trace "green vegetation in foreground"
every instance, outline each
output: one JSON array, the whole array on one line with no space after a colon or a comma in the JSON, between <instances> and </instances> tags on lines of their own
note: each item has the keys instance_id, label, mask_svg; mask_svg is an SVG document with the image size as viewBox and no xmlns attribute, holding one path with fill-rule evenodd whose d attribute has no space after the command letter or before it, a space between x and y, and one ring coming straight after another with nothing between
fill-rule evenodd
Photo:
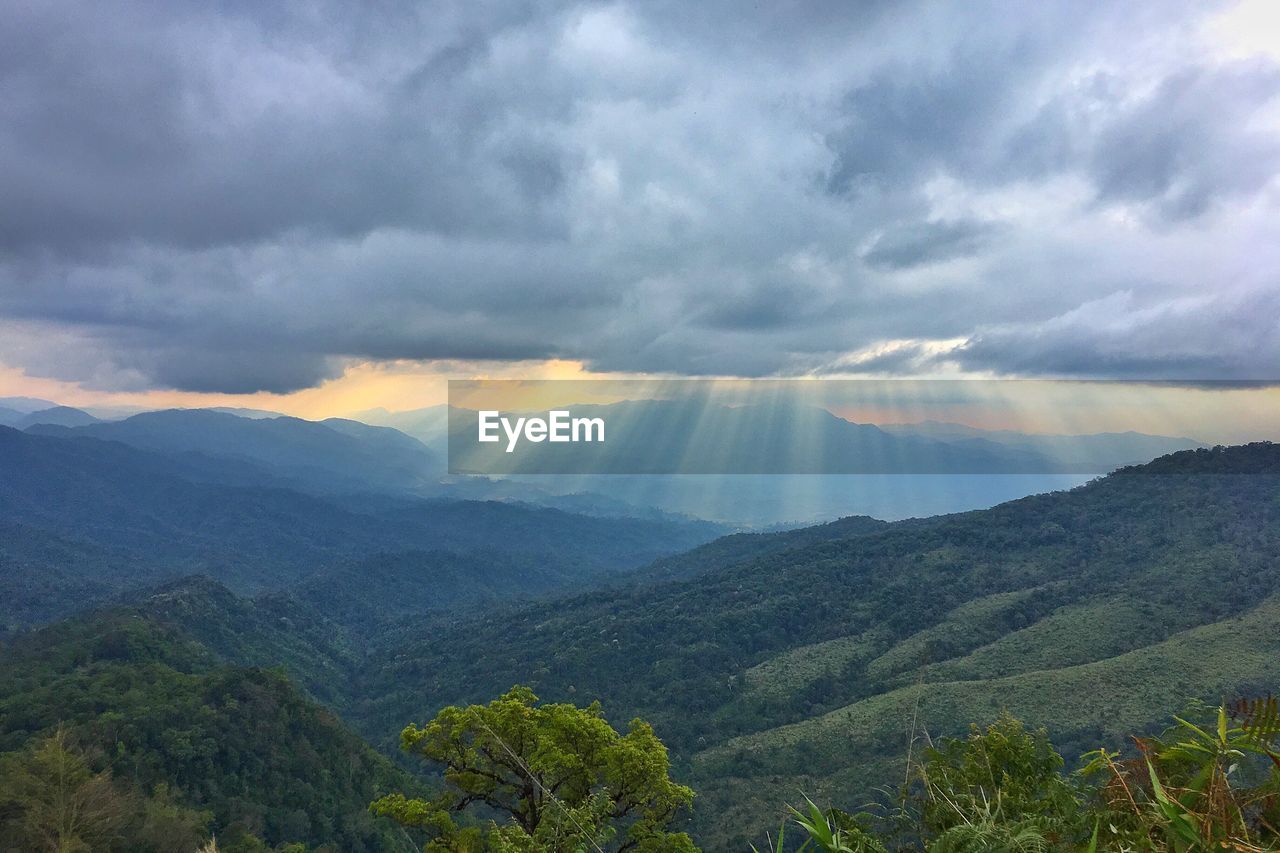
<instances>
[{"instance_id":1,"label":"green vegetation in foreground","mask_svg":"<svg viewBox=\"0 0 1280 853\"><path fill-rule=\"evenodd\" d=\"M755 851L773 853L1057 853L1111 851L1277 853L1280 845L1280 702L1269 696L1211 709L1198 705L1158 737L1136 738L1127 755L1101 747L1083 756L1082 768L1069 773L1044 729L1030 730L1006 711L984 729L974 724L967 737L939 739L907 762L905 783L896 795L856 812L820 807L807 797ZM606 723L600 705L541 704L528 688L516 687L484 706L446 707L424 726L409 725L403 732L403 747L442 770L435 797L423 798L417 785L382 794L368 806L371 813L390 818L426 838L424 850L436 853L698 853L692 838L671 828L695 792L671 780L665 748L647 724L636 719L623 735ZM228 826L219 815L227 803L196 809L166 780L144 789L140 772L124 773L125 746L110 760L84 734L61 724L17 750L0 754L0 850L268 853L305 853L309 850L417 850L413 838L369 817L362 833L354 816L333 820L333 810L343 808L316 786L351 759L350 744L318 734L303 711L296 720L300 739L288 747L314 751L311 768L298 767L294 758L254 753L261 764L280 762L284 779L236 777L234 762L205 763L202 780L207 791L243 783L240 819ZM298 835L320 832L330 839L313 847L303 842L266 843L244 825L245 806L291 797L281 786L303 785L292 820ZM161 771L183 780L171 744L152 746L151 762L172 762ZM268 835L279 832L281 815L263 809L259 825ZM217 840L209 837L213 822L224 829Z\"/></svg>"},{"instance_id":2,"label":"green vegetation in foreground","mask_svg":"<svg viewBox=\"0 0 1280 853\"><path fill-rule=\"evenodd\" d=\"M967 737L941 739L907 762L905 785L889 806L853 813L834 808L824 810L807 799L766 843L769 852L886 853L897 850L942 853L1041 853L1077 851L1151 851L1155 853L1206 853L1213 850L1264 853L1280 849L1280 703L1270 697L1210 710L1199 705L1190 716L1205 719L1204 725L1175 716L1175 725L1160 736L1136 740L1128 757L1101 747L1083 756L1082 768L1069 774L1044 729L1030 730L1006 712L984 729L973 725ZM697 851L689 836L665 831L674 816L693 799L693 791L669 780L665 749L646 724L637 719L623 736L605 723L599 706L539 705L529 688L517 687L485 706L446 707L426 727L408 726L403 733L403 748L443 768L445 786L430 802L393 793L373 803L371 809L429 834L426 850L441 853L570 853L574 851Z\"/></svg>"},{"instance_id":3,"label":"green vegetation in foreground","mask_svg":"<svg viewBox=\"0 0 1280 853\"><path fill-rule=\"evenodd\" d=\"M442 768L445 786L433 800L412 799L396 793L377 800L371 810L432 835L427 851L574 851L590 849L655 853L697 853L688 834L668 831L669 824L692 803L694 791L669 779L667 752L648 724L634 719L625 735L609 726L598 703L584 709L568 704L540 704L527 687L516 687L486 706L447 707L422 728L410 724L402 733L402 748ZM473 805L483 806L495 817L482 822L455 819Z\"/></svg>"},{"instance_id":4,"label":"green vegetation in foreground","mask_svg":"<svg viewBox=\"0 0 1280 853\"><path fill-rule=\"evenodd\" d=\"M1053 851L1151 851L1155 853L1207 853L1215 850L1262 853L1280 850L1280 755L1277 751L1280 723L1276 699L1269 697L1202 712L1200 724L1176 716L1175 725L1160 736L1135 740L1138 749L1129 757L1101 748L1085 755L1081 770L1065 774L1063 760L1042 729L1031 731L1007 712L983 730L974 725L968 738L943 739L909 767L909 784L891 808L852 814L834 807L825 811L807 799L766 843L772 853L798 849L815 853L871 853L924 850L934 853L1049 853Z\"/></svg>"}]
</instances>

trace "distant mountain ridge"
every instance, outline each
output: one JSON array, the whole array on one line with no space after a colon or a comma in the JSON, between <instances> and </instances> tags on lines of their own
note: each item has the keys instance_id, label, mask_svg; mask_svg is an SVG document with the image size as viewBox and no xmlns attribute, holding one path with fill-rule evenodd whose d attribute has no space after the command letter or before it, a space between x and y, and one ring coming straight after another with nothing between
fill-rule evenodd
<instances>
[{"instance_id":1,"label":"distant mountain ridge","mask_svg":"<svg viewBox=\"0 0 1280 853\"><path fill-rule=\"evenodd\" d=\"M443 455L446 450L448 427L449 408L447 404L439 404L434 406L411 410L392 412L384 408L371 409L349 415L353 419L370 424L391 427L412 436Z\"/></svg>"},{"instance_id":2,"label":"distant mountain ridge","mask_svg":"<svg viewBox=\"0 0 1280 853\"><path fill-rule=\"evenodd\" d=\"M99 422L98 418L82 410L65 406L58 406L47 409L39 410L26 415L9 425L19 429L25 429L39 425L48 425L70 427L85 426Z\"/></svg>"},{"instance_id":3,"label":"distant mountain ridge","mask_svg":"<svg viewBox=\"0 0 1280 853\"><path fill-rule=\"evenodd\" d=\"M176 409L142 413L120 421L93 423L76 427L34 426L32 431L47 435L80 436L121 442L141 449L172 454L203 454L252 463L277 476L282 484L324 493L367 490L411 490L433 483L442 471L440 460L421 443L397 431L338 419L318 423L290 417L251 418L209 410Z\"/></svg>"},{"instance_id":4,"label":"distant mountain ridge","mask_svg":"<svg viewBox=\"0 0 1280 853\"><path fill-rule=\"evenodd\" d=\"M1009 430L984 430L962 424L933 421L924 421L919 423L882 425L881 429L892 434L919 436L950 443L961 443L971 440L989 441L1036 452L1078 466L1103 465L1107 471L1122 465L1140 463L1174 452L1206 446L1192 438L1150 435L1133 431L1084 434L1047 434L1025 433Z\"/></svg>"},{"instance_id":5,"label":"distant mountain ridge","mask_svg":"<svg viewBox=\"0 0 1280 853\"><path fill-rule=\"evenodd\" d=\"M59 404L45 399L20 396L0 397L0 408L27 414L33 412L57 407Z\"/></svg>"},{"instance_id":6,"label":"distant mountain ridge","mask_svg":"<svg viewBox=\"0 0 1280 853\"><path fill-rule=\"evenodd\" d=\"M945 470L1012 470L1058 468L1089 470L1091 474L916 474L933 480L890 479L896 474L807 477L803 475L736 475L731 479L651 475L639 477L575 476L450 477L444 473L449 408L442 405L404 412L370 410L345 419L305 421L262 410L224 408L146 412L83 431L182 457L192 477L226 485L275 485L325 496L377 492L457 499L518 501L603 517L709 518L736 525L768 528L782 523L808 524L859 513L889 519L983 507L1031 493L1072 486L1098 473L1193 445L1195 441L1129 434L1086 436L1032 436L1004 431L987 432L955 424L856 425L816 411L823 429L874 437L888 470L901 470L900 460ZM857 438L853 447L865 455L871 439ZM119 418L129 413L93 410L104 417ZM54 435L59 427L44 425L32 429ZM751 450L741 440L732 452L740 455Z\"/></svg>"},{"instance_id":7,"label":"distant mountain ridge","mask_svg":"<svg viewBox=\"0 0 1280 853\"><path fill-rule=\"evenodd\" d=\"M241 592L284 589L328 566L383 553L440 551L488 555L492 572L528 573L536 565L538 581L511 579L510 590L531 595L637 567L661 556L694 546L725 532L723 527L700 522L584 516L523 504L384 496L373 498L322 497L255 481L251 464L227 483L213 480L223 463L198 454L169 454L146 451L117 442L84 437L75 429L36 434L0 427L0 593L0 628L50 619L127 589L179 574L205 573ZM460 575L430 577L431 561L422 561L417 582L438 582L437 606L491 596L492 590L470 589ZM428 607L431 594L412 599Z\"/></svg>"}]
</instances>

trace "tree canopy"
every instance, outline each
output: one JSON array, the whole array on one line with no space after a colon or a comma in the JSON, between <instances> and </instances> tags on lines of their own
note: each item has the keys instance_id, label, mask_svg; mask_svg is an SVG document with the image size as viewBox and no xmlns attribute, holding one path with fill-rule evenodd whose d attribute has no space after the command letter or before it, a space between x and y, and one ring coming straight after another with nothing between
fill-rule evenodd
<instances>
[{"instance_id":1,"label":"tree canopy","mask_svg":"<svg viewBox=\"0 0 1280 853\"><path fill-rule=\"evenodd\" d=\"M377 800L371 810L431 834L428 851L563 851L578 850L697 851L686 833L669 831L675 818L692 804L693 790L670 779L667 751L649 724L636 719L622 735L608 723L598 702L582 709L571 704L541 704L530 688L516 686L490 704L446 707L424 726L408 725L401 734L402 748L443 769L444 789L432 800L413 799L397 793Z\"/></svg>"}]
</instances>

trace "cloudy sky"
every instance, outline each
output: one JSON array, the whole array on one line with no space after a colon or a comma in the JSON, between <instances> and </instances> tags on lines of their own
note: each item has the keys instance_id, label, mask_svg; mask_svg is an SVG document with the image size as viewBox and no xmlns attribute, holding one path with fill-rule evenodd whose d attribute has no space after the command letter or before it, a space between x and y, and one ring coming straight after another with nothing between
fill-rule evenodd
<instances>
[{"instance_id":1,"label":"cloudy sky","mask_svg":"<svg viewBox=\"0 0 1280 853\"><path fill-rule=\"evenodd\" d=\"M0 0L0 392L54 395L74 402L247 399L308 411L417 403L414 393L443 375L950 375L1275 379L1280 350L1280 10L1272 0L1237 2L777 2L441 3L74 2Z\"/></svg>"}]
</instances>

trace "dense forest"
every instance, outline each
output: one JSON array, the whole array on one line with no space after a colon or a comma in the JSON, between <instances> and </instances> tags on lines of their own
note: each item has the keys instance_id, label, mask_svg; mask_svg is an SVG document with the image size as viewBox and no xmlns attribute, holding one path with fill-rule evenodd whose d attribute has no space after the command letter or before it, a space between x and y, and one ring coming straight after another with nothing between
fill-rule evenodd
<instances>
[{"instance_id":1,"label":"dense forest","mask_svg":"<svg viewBox=\"0 0 1280 853\"><path fill-rule=\"evenodd\" d=\"M634 845L690 844L709 850L763 849L789 819L783 850L828 831L874 850L936 845L951 828L929 804L929 779L945 779L969 826L993 791L965 780L966 754L993 738L1032 743L1043 786L1064 803L1056 825L1022 826L1044 803L986 816L1030 840L1024 850L1089 844L1096 825L1155 839L1172 821L1140 759L1149 755L1158 778L1194 816L1203 812L1182 765L1162 753L1218 727L1213 713L1188 702L1265 696L1276 689L1280 579L1280 447L1259 444L1179 453L1063 492L1026 498L983 511L893 523L857 518L801 530L725 537L626 574L595 569L572 576L584 592L529 601L510 598L515 578L537 577L529 552L506 540L490 550L391 551L300 559L233 591L215 577L173 577L189 564L180 560L141 589L116 588L113 603L9 634L0 664L0 745L6 849L24 849L48 827L48 780L56 768L101 815L102 835L81 826L88 849L194 849L216 835L219 849L419 849L448 835L504 850L484 827L506 825L496 807L475 796L445 822L435 818L452 782L444 745L405 754L407 727L426 727L448 708L484 708L520 684L545 707L584 709L599 737L600 772L577 784L577 835L621 848L633 825L606 782L613 740L641 725L661 750L664 806ZM114 546L48 521L62 505L10 481L5 493L31 535L6 539L5 559L34 568L60 559L83 580L99 565L78 555ZM1251 777L1231 777L1246 799L1228 832L1263 845L1269 746L1246 732L1252 718L1240 712L1225 722L1228 738L1249 738ZM526 519L531 508L463 504L440 511L457 526L452 543L484 535L475 519ZM160 496L132 494L107 468L93 471L120 518L159 518ZM1097 820L1107 777L1076 772L1100 761L1135 791L1131 817ZM603 567L612 532L648 530L558 513L564 524L599 531L599 550L581 552L584 563ZM244 516L272 550L295 517L254 510ZM58 457L65 482L83 483L87 473L74 448ZM169 513L183 512L184 490L195 481L175 477ZM226 549L245 567L271 565L264 555ZM303 495L339 518L355 511L332 500ZM1161 735L1175 713L1195 726ZM40 453L41 444L11 445L10 453ZM71 504L68 519L102 511ZM1103 833L1096 849L1123 849ZM372 502L395 516L402 502ZM449 737L475 738L465 724Z\"/></svg>"},{"instance_id":2,"label":"dense forest","mask_svg":"<svg viewBox=\"0 0 1280 853\"><path fill-rule=\"evenodd\" d=\"M367 814L368 801L392 790L415 789L418 783L350 732L335 715L296 688L282 669L230 666L203 644L135 610L121 609L61 623L8 644L0 668L0 774L0 850L82 850L65 837L52 844L43 839L51 833L74 836L92 850L192 850L215 830L222 850L254 851L292 842L338 850L414 850L406 836ZM73 785L72 801L61 812L74 813L81 798L93 810L73 833L50 810L59 803L45 788Z\"/></svg>"}]
</instances>

